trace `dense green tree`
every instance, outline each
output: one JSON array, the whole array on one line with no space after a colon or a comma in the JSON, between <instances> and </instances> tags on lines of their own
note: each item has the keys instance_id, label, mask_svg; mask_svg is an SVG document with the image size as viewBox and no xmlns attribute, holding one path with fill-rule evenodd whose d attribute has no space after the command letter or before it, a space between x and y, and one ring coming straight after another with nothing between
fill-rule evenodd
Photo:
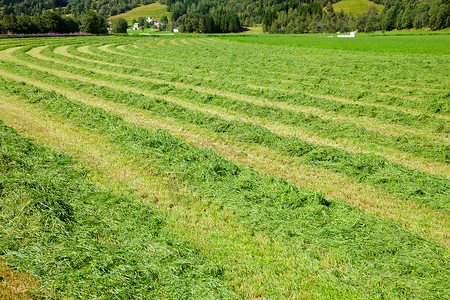
<instances>
[{"instance_id":1,"label":"dense green tree","mask_svg":"<svg viewBox=\"0 0 450 300\"><path fill-rule=\"evenodd\" d=\"M430 29L433 30L437 30L443 27L443 24L442 15L437 15L433 14L430 19L429 24Z\"/></svg>"},{"instance_id":2,"label":"dense green tree","mask_svg":"<svg viewBox=\"0 0 450 300\"><path fill-rule=\"evenodd\" d=\"M379 18L377 14L370 14L367 19L366 26L365 24L364 32L373 32L379 30L380 30L380 23Z\"/></svg>"},{"instance_id":3,"label":"dense green tree","mask_svg":"<svg viewBox=\"0 0 450 300\"><path fill-rule=\"evenodd\" d=\"M143 17L139 17L138 20L139 27L144 27L145 23L145 18Z\"/></svg>"},{"instance_id":4,"label":"dense green tree","mask_svg":"<svg viewBox=\"0 0 450 300\"><path fill-rule=\"evenodd\" d=\"M389 31L387 30L391 30L395 28L396 20L396 13L395 9L391 7L384 15L380 23L382 30Z\"/></svg>"},{"instance_id":5,"label":"dense green tree","mask_svg":"<svg viewBox=\"0 0 450 300\"><path fill-rule=\"evenodd\" d=\"M52 32L57 33L62 33L79 32L79 21L71 16L62 16L55 11L45 11L42 15L31 17L23 14L17 17L13 14L4 17L1 23L2 25L3 31L8 31L14 33L24 34L37 33L48 33Z\"/></svg>"},{"instance_id":6,"label":"dense green tree","mask_svg":"<svg viewBox=\"0 0 450 300\"><path fill-rule=\"evenodd\" d=\"M53 11L47 11L42 14L38 20L39 32L43 33L56 32L61 32L61 31L64 27L63 21L61 15Z\"/></svg>"},{"instance_id":7,"label":"dense green tree","mask_svg":"<svg viewBox=\"0 0 450 300\"><path fill-rule=\"evenodd\" d=\"M232 32L239 31L241 24L248 26L262 25L264 31L272 33L327 32L356 30L369 32L377 30L384 30L418 28L425 28L429 27L435 30L450 26L450 0L372 0L376 3L384 5L385 9L379 14L375 9L355 18L341 12L334 12L332 4L339 0L160 0L171 13L170 17L172 25L189 32ZM64 15L70 14L78 18L90 10L94 10L103 16L114 15L128 10L138 5L151 3L156 0L0 0L3 16L8 16L1 22L6 30L16 32L33 31L33 27L29 20L22 18L19 25L15 17L10 19L9 15L41 15L50 9L62 19L62 24L66 24ZM59 28L57 17L51 16L48 21L32 21L39 28L46 31ZM140 20L136 20L141 26L151 26Z\"/></svg>"},{"instance_id":8,"label":"dense green tree","mask_svg":"<svg viewBox=\"0 0 450 300\"><path fill-rule=\"evenodd\" d=\"M83 16L81 20L81 24L80 29L82 32L98 34L105 33L107 33L107 23L105 18L94 11L91 10L86 12Z\"/></svg>"},{"instance_id":9,"label":"dense green tree","mask_svg":"<svg viewBox=\"0 0 450 300\"><path fill-rule=\"evenodd\" d=\"M276 14L274 11L270 10L266 10L262 21L262 27L264 32L268 32L271 27L273 23L276 18Z\"/></svg>"},{"instance_id":10,"label":"dense green tree","mask_svg":"<svg viewBox=\"0 0 450 300\"><path fill-rule=\"evenodd\" d=\"M6 31L15 32L17 32L17 19L14 13L13 13L9 15L5 15L2 20L2 22Z\"/></svg>"},{"instance_id":11,"label":"dense green tree","mask_svg":"<svg viewBox=\"0 0 450 300\"><path fill-rule=\"evenodd\" d=\"M19 16L18 16L16 21L17 23L16 29L16 33L22 33L20 34L31 33L38 33L39 29L32 17L23 14Z\"/></svg>"},{"instance_id":12,"label":"dense green tree","mask_svg":"<svg viewBox=\"0 0 450 300\"><path fill-rule=\"evenodd\" d=\"M111 21L112 25L112 29L111 32L114 33L127 33L127 30L128 26L127 21L123 18L116 18Z\"/></svg>"},{"instance_id":13,"label":"dense green tree","mask_svg":"<svg viewBox=\"0 0 450 300\"><path fill-rule=\"evenodd\" d=\"M367 14L360 14L356 19L355 25L355 29L359 32L365 32L366 24L367 24L368 16Z\"/></svg>"},{"instance_id":14,"label":"dense green tree","mask_svg":"<svg viewBox=\"0 0 450 300\"><path fill-rule=\"evenodd\" d=\"M165 15L161 17L160 21L161 23L168 24L168 20L167 15L166 17Z\"/></svg>"},{"instance_id":15,"label":"dense green tree","mask_svg":"<svg viewBox=\"0 0 450 300\"><path fill-rule=\"evenodd\" d=\"M143 4L149 4L155 2L154 0L138 0L140 1L132 0L0 0L0 7L2 7L4 15L13 13L16 15L24 14L34 16L42 14L45 10L51 10L55 11L60 8L62 8L62 14L70 14L78 17L88 10L96 10L97 12L105 17L121 13Z\"/></svg>"},{"instance_id":16,"label":"dense green tree","mask_svg":"<svg viewBox=\"0 0 450 300\"><path fill-rule=\"evenodd\" d=\"M63 16L63 18L65 26L65 33L74 33L80 31L80 20L77 19L71 16Z\"/></svg>"},{"instance_id":17,"label":"dense green tree","mask_svg":"<svg viewBox=\"0 0 450 300\"><path fill-rule=\"evenodd\" d=\"M184 16L180 29L183 32L211 33L215 32L220 33L239 32L241 29L239 18L237 15L218 15L214 16L204 15L200 15L188 15Z\"/></svg>"},{"instance_id":18,"label":"dense green tree","mask_svg":"<svg viewBox=\"0 0 450 300\"><path fill-rule=\"evenodd\" d=\"M413 11L408 5L401 15L400 13L399 16L401 16L400 23L399 25L398 23L398 28L401 29L405 28L408 29L413 27Z\"/></svg>"}]
</instances>

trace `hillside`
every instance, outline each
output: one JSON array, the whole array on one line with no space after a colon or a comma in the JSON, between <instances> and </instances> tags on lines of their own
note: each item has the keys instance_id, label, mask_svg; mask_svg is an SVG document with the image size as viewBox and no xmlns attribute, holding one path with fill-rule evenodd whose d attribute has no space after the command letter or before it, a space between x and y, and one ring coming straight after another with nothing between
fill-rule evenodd
<instances>
[{"instance_id":1,"label":"hillside","mask_svg":"<svg viewBox=\"0 0 450 300\"><path fill-rule=\"evenodd\" d=\"M119 17L123 18L129 22L130 23L133 19L137 19L140 17L155 17L155 18L158 22L162 16L166 16L169 18L171 13L167 12L166 6L161 4L160 2L156 2L151 4L139 6L125 13L113 16L110 19L118 18Z\"/></svg>"},{"instance_id":2,"label":"hillside","mask_svg":"<svg viewBox=\"0 0 450 300\"><path fill-rule=\"evenodd\" d=\"M333 1L321 1L291 0L287 1L251 0L161 0L161 4L166 4L171 14L172 23L181 26L181 30L187 32L211 32L202 30L202 25L208 22L208 16L212 16L216 21L221 16L238 17L241 25L245 27L253 27L262 25L263 31L270 33L296 33L345 32L357 30L361 32L386 31L394 30L428 28L435 30L446 28L450 26L450 5L448 0L433 0L428 2L399 0L374 0L375 3L365 0L346 0L333 5ZM352 15L341 13L347 11L352 13ZM377 9L367 11L372 6Z\"/></svg>"},{"instance_id":3,"label":"hillside","mask_svg":"<svg viewBox=\"0 0 450 300\"><path fill-rule=\"evenodd\" d=\"M366 0L343 0L332 5L335 12L339 12L342 11L347 14L351 14L356 17L367 12L370 7L375 7L378 13L382 13L384 6L379 4L376 4L370 1Z\"/></svg>"},{"instance_id":4,"label":"hillside","mask_svg":"<svg viewBox=\"0 0 450 300\"><path fill-rule=\"evenodd\" d=\"M149 4L155 1L153 0L85 0L6 0L0 0L0 11L5 15L13 14L18 15L23 14L32 16L41 14L47 10L53 10L61 12L63 14L70 14L76 16L80 15L89 10L94 10L105 17L112 15L115 15L123 13L143 4Z\"/></svg>"},{"instance_id":5,"label":"hillside","mask_svg":"<svg viewBox=\"0 0 450 300\"><path fill-rule=\"evenodd\" d=\"M253 0L163 0L155 4L153 0L106 0L102 1L98 0L46 0L42 2L35 0L0 0L0 19L13 13L17 16L23 13L29 15L38 15L47 10L52 10L64 15L81 16L88 10L94 10L104 17L115 16L121 16L130 21L141 16L154 16L158 18L167 15L174 26L179 26L182 32L213 33L240 32L243 27L255 27L262 26L263 32L274 33L294 33L345 32L352 31L367 32L412 29L426 29L437 30L450 27L450 5L449 0L433 0L424 2L417 0L374 0L374 4L367 0L344 0L333 5L334 0L329 1L317 0L291 0L287 1ZM377 9L367 11L371 6ZM352 14L346 14L341 12L348 12ZM9 28L9 24L4 24Z\"/></svg>"}]
</instances>

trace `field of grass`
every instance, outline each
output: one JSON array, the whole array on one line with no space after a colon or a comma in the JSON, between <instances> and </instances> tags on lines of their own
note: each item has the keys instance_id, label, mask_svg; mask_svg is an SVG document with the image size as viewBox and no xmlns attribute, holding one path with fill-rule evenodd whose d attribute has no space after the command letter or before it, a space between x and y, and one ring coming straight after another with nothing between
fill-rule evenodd
<instances>
[{"instance_id":1,"label":"field of grass","mask_svg":"<svg viewBox=\"0 0 450 300\"><path fill-rule=\"evenodd\" d=\"M366 13L369 8L373 6L375 6L376 10L380 13L384 10L384 5L376 4L368 0L343 0L333 4L333 8L335 12L339 12L342 11L347 14L351 14L355 17L361 14L362 14Z\"/></svg>"},{"instance_id":2,"label":"field of grass","mask_svg":"<svg viewBox=\"0 0 450 300\"><path fill-rule=\"evenodd\" d=\"M263 27L245 27L244 30L239 33L240 34L261 34L263 33L262 28Z\"/></svg>"},{"instance_id":3,"label":"field of grass","mask_svg":"<svg viewBox=\"0 0 450 300\"><path fill-rule=\"evenodd\" d=\"M129 35L136 35L134 36L144 35L148 36L149 35L173 35L175 34L171 31L155 31L150 29L152 28L144 28L142 27L138 30L136 30L128 29L127 32Z\"/></svg>"},{"instance_id":4,"label":"field of grass","mask_svg":"<svg viewBox=\"0 0 450 300\"><path fill-rule=\"evenodd\" d=\"M222 37L228 40L245 43L286 46L295 47L358 51L365 51L387 53L433 54L438 55L450 55L450 48L447 46L450 42L450 33L447 29L442 31L430 33L423 31L403 31L368 34L356 34L357 38L337 38L335 34L318 34L296 35L259 35L249 36L229 35Z\"/></svg>"},{"instance_id":5,"label":"field of grass","mask_svg":"<svg viewBox=\"0 0 450 300\"><path fill-rule=\"evenodd\" d=\"M142 5L131 10L127 12L111 17L110 19L119 18L124 18L130 25L133 19L138 20L139 17L155 17L155 20L160 21L161 17L166 16L170 19L170 12L167 12L166 5L161 4L158 2L147 5Z\"/></svg>"},{"instance_id":6,"label":"field of grass","mask_svg":"<svg viewBox=\"0 0 450 300\"><path fill-rule=\"evenodd\" d=\"M12 295L14 286L23 283L19 294L55 298L241 298L364 299L401 298L443 299L450 297L450 124L449 55L444 47L432 49L419 38L445 44L449 35L386 36L370 35L358 41L360 48L349 51L336 39L325 39L318 35L302 36L179 36L90 37L0 40L0 260L0 274L7 274L9 285L0 284L0 295ZM370 38L379 40L382 45L371 49ZM417 45L413 53L405 45Z\"/></svg>"}]
</instances>

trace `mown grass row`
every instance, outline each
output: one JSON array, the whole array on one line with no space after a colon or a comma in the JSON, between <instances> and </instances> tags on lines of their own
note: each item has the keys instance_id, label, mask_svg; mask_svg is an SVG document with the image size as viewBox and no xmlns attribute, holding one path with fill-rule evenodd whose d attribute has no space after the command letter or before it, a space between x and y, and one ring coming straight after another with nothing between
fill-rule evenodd
<instances>
[{"instance_id":1,"label":"mown grass row","mask_svg":"<svg viewBox=\"0 0 450 300\"><path fill-rule=\"evenodd\" d=\"M441 151L441 153L442 153L442 152Z\"/></svg>"},{"instance_id":2,"label":"mown grass row","mask_svg":"<svg viewBox=\"0 0 450 300\"><path fill-rule=\"evenodd\" d=\"M300 112L288 111L274 107L257 105L243 101L231 99L225 96L218 96L211 93L201 92L193 90L188 87L176 87L165 84L157 84L140 80L139 77L133 78L124 77L118 78L113 78L109 75L98 74L96 69L91 69L94 73L87 72L78 68L71 67L70 72L92 77L96 73L96 78L131 86L137 86L141 89L172 96L195 102L222 107L238 112L244 113L250 116L256 116L279 122L284 124L293 125L323 137L331 139L342 138L348 139L358 145L363 144L367 145L368 149L377 148L382 151L384 147L388 147L412 154L416 156L423 157L442 162L450 162L450 148L449 146L433 142L420 137L408 136L389 136L380 134L376 132L364 129L358 126L346 123L338 123L305 114ZM47 65L52 64L47 61Z\"/></svg>"},{"instance_id":3,"label":"mown grass row","mask_svg":"<svg viewBox=\"0 0 450 300\"><path fill-rule=\"evenodd\" d=\"M344 199L356 207L384 219L392 220L416 233L427 236L445 247L449 244L448 236L447 215L420 204L409 201L402 201L386 192L361 183L350 177L321 168L301 163L297 158L283 155L276 151L257 144L249 144L231 139L225 135L205 129L195 125L177 121L169 117L158 116L151 112L123 104L105 101L101 98L67 88L57 86L7 72L1 71L2 75L19 82L24 82L47 91L53 91L62 95L73 101L80 101L88 105L101 108L119 115L127 121L151 130L162 129L188 143L210 149L241 166L249 166L267 176L278 176L300 187L322 192L330 199ZM42 111L24 103L20 107L0 95L0 110L8 123L18 125L14 127L28 136L32 136L50 146L56 146L59 150L61 144L66 145L63 149L82 146L85 158L91 160L91 151L98 153L105 153L96 165L104 172L115 178L119 174L135 174L135 171L129 169L127 162L118 168L117 163L123 159L110 158L113 152L108 146L105 150L102 143L98 143L98 137L77 137L80 131L61 121L45 118ZM156 193L153 188L147 191L148 181L141 177L132 180L127 175L127 181L140 188L139 196ZM47 136L45 127L52 128L52 142L48 143ZM273 276L257 272L263 278ZM201 243L207 250L213 246ZM234 249L245 250L236 244ZM111 165L116 166L117 173L113 171ZM216 256L226 258L216 251ZM258 277L253 277L254 282L259 282ZM176 219L183 220L186 216L180 216ZM204 240L209 240L209 236L203 236ZM180 207L179 213L186 211ZM229 232L223 228L219 232ZM244 266L249 265L245 262L240 263ZM183 235L187 232L196 233L188 229ZM169 208L173 207L169 200ZM78 156L80 150L75 150ZM116 181L106 181L111 184ZM204 224L211 224L206 220ZM81 145L80 140L84 141Z\"/></svg>"},{"instance_id":4,"label":"mown grass row","mask_svg":"<svg viewBox=\"0 0 450 300\"><path fill-rule=\"evenodd\" d=\"M118 59L117 56L118 55L113 55L113 61ZM169 61L166 62L173 67L173 61L172 63L169 59ZM128 64L132 64L133 63L132 61L128 61ZM198 70L198 66L195 67L196 71L200 71ZM105 54L104 50L99 52ZM302 82L303 85L307 83L306 82ZM165 66L161 67L164 68L168 68ZM97 59L98 59L98 57L94 57ZM232 70L228 70L226 71L230 71ZM169 47L168 51L170 49ZM110 52L109 54L111 55ZM152 59L154 60L153 57ZM173 59L172 57L171 60ZM242 76L241 74L240 76ZM142 61L141 62L142 64Z\"/></svg>"},{"instance_id":5,"label":"mown grass row","mask_svg":"<svg viewBox=\"0 0 450 300\"><path fill-rule=\"evenodd\" d=\"M198 73L204 70L213 70L218 73L210 75L223 74L225 69L227 74L233 81L236 77L243 82L256 80L250 77L246 79L250 74L258 74L256 81L271 78L288 80L288 83L281 81L277 85L289 89L299 87L312 93L332 95L369 103L378 103L407 108L414 107L425 112L434 112L448 114L448 91L432 91L426 88L419 89L420 82L412 83L409 89L387 88L387 83L398 77L405 82L404 73L415 74L414 78L421 76L423 72L432 69L435 73L442 65L433 61L426 61L422 56L409 56L383 57L383 61L378 60L382 55L375 56L368 64L366 57L352 53L325 55L321 55L320 59L302 56L312 56L309 50L302 49L301 54L294 55L287 49L283 48L283 54L278 54L277 64L266 60L267 55L260 57L261 53L256 53L241 43L242 50L224 45L225 50L211 45L205 49L198 49L194 47L188 51L180 51L175 47L169 48L163 52L173 59L177 66ZM380 80L380 70L389 69L389 76ZM441 69L441 74L435 74L440 82L449 75ZM141 53L143 61L149 61L160 55L152 55L150 60L148 54ZM97 50L91 47L91 51L101 55L110 56L113 54ZM237 60L231 59L230 53L245 58ZM170 62L163 67L177 71ZM373 74L373 78L364 79L365 74ZM267 51L264 47L260 47L258 52ZM202 59L198 59L197 53L202 52ZM272 49L272 55L278 51ZM318 67L325 70L318 72ZM116 59L118 55L108 60ZM400 73L395 74L396 70Z\"/></svg>"},{"instance_id":6,"label":"mown grass row","mask_svg":"<svg viewBox=\"0 0 450 300\"><path fill-rule=\"evenodd\" d=\"M3 81L3 86L29 102L68 120L75 125L105 136L118 145L123 153L134 156L140 164L155 167L155 161L163 174L174 174L189 189L211 200L211 205L219 207L218 214L222 210L232 210L239 222L248 228L250 234L261 233L287 245L302 263L298 266L277 266L281 269L301 266L302 274L319 274L325 280L313 283L322 296L379 297L404 297L421 295L426 297L432 289L434 297L448 297L448 273L449 258L445 250L426 240L403 229L391 222L381 220L353 208L344 201L329 200L309 191L301 190L281 179L264 177L249 169L239 167L208 150L196 148L177 139L162 131L150 131L125 122L118 116L65 98L55 93L44 91L12 81ZM302 275L294 280L301 280Z\"/></svg>"},{"instance_id":7,"label":"mown grass row","mask_svg":"<svg viewBox=\"0 0 450 300\"><path fill-rule=\"evenodd\" d=\"M261 68L260 63L265 61L259 61L255 64L255 55L259 54L251 51L252 57L248 57L239 64L233 61L229 61L234 67L227 69L231 76L240 76L247 77L251 74L258 73L264 75L257 78L261 80L274 79L281 79L279 84L290 86L300 80L303 88L320 88L319 83L329 87L340 88L342 93L361 92L365 90L366 94L357 94L360 99L368 96L366 100L373 103L384 102L399 106L402 101L409 101L407 107L417 98L428 99L437 95L445 96L445 86L436 89L434 84L430 90L430 85L422 88L420 82L410 86L387 85L388 81L373 80L361 81L361 76L366 74L368 68L369 74L374 73L374 66L376 72L384 68L400 66L406 68L402 62L406 56L388 57L378 56L368 56L375 61L369 61L369 65L366 59L363 64L352 66L351 64L361 60L362 56L351 52L342 52L331 56L301 52L294 56L287 48L287 53L278 61L280 65L287 59L289 61L281 67L274 65L269 68ZM188 51L183 51L172 58L176 64L186 67L197 66L196 71L201 71L209 60L195 60L191 53L200 51L194 47ZM106 48L102 47L100 51L91 46L91 51L98 55L104 55L105 49L119 54L123 53L137 57L141 60L148 60L149 57L145 48L140 48L140 52L134 47L124 51L112 44ZM422 68L433 68L433 72L442 65L433 61L426 61L423 56L407 56L408 63L407 68L411 65L416 69L407 70L413 73ZM325 69L327 74L311 75L318 70L314 69L313 65L331 65L339 70L331 74L336 69L332 68ZM230 46L215 40L211 43L221 44L229 52ZM227 52L218 54L215 58L226 57ZM351 72L339 69L343 67L350 67ZM180 49L167 49L174 53ZM185 59L189 55L194 59ZM416 100L416 106L422 104ZM245 50L240 55L249 53ZM313 59L320 56L320 61ZM442 82L443 77L436 79ZM233 49L233 53L241 50ZM220 72L220 68L212 67ZM281 68L278 72L273 68ZM247 74L243 74L242 70L246 70ZM367 59L367 53L362 58ZM394 104L395 100L401 101ZM444 76L449 75L442 72Z\"/></svg>"},{"instance_id":8,"label":"mown grass row","mask_svg":"<svg viewBox=\"0 0 450 300\"><path fill-rule=\"evenodd\" d=\"M178 62L175 69L173 62L165 64L149 59L142 59L139 64L126 57L121 63L129 70L130 66L134 66L137 70L132 70L137 76L150 76L165 80L178 81L194 85L200 85L216 89L283 102L304 106L316 107L326 111L359 117L363 116L377 119L381 121L415 128L419 128L434 132L450 133L450 127L449 122L426 114L417 115L380 106L366 105L355 103L345 103L329 97L320 95L329 95L342 96L335 92L336 87L327 83L327 79L309 83L315 87L319 86L323 90L311 92L319 94L315 96L308 92L303 92L308 85L308 81L303 80L297 83L274 82L263 76L250 75L246 72L242 72L243 67L239 67L240 73L233 74L236 70L229 70L215 73L205 72L200 72L199 68L194 66L182 68ZM435 99L427 94L427 102L422 99L414 100L407 98L401 100L405 102L403 106L416 108L425 103L435 106L432 110L439 110L442 105L449 105L445 95L440 99ZM118 55L100 51L96 54L101 54L106 61L120 62ZM188 74L195 70L195 76L190 75L170 76L157 72L163 69L181 75L180 68L183 70L182 74ZM69 53L82 57L93 59L95 58L84 53L75 51L75 47L68 47ZM368 95L373 88L368 89L352 97L357 100L364 96L373 99L373 95ZM144 72L141 67L147 63L155 67L155 72ZM399 100L390 98L386 103L398 105ZM267 87L266 89L254 88L255 83L261 86ZM113 67L112 71L121 72L125 71ZM45 51L45 55L52 55L50 51ZM350 94L353 89L345 91ZM274 89L269 88L274 85Z\"/></svg>"},{"instance_id":9,"label":"mown grass row","mask_svg":"<svg viewBox=\"0 0 450 300\"><path fill-rule=\"evenodd\" d=\"M117 194L86 182L86 172L72 167L72 158L37 145L19 135L0 121L0 255L11 265L38 278L40 284L34 295L55 299L74 299L98 297L109 298L239 298L220 281L224 270L219 266L207 262L198 251L181 242L167 227L167 216L154 208L128 196Z\"/></svg>"},{"instance_id":10,"label":"mown grass row","mask_svg":"<svg viewBox=\"0 0 450 300\"><path fill-rule=\"evenodd\" d=\"M209 130L223 134L239 141L257 144L279 151L285 155L299 158L301 162L332 170L357 179L362 182L387 191L398 197L418 202L447 213L449 212L448 194L450 189L450 180L443 176L433 175L411 170L378 156L360 153L351 153L338 148L317 145L306 142L294 137L285 137L277 135L262 127L249 123L234 121L229 121L216 116L210 115L197 111L193 111L179 105L174 104L162 99L149 97L137 93L120 91L109 87L74 81L69 79L63 79L62 86L70 86L75 89L101 98L108 101L123 103L183 122L197 125ZM33 89L9 89L5 83L4 91L21 95L25 98L33 96ZM53 76L42 73L38 73L41 79L47 78L56 84L62 82Z\"/></svg>"}]
</instances>

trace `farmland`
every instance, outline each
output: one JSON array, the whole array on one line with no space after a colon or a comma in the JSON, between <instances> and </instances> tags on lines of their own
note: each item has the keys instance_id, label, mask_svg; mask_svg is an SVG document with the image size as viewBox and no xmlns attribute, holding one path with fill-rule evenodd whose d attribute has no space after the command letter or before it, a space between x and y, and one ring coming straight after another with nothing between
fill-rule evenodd
<instances>
[{"instance_id":1,"label":"farmland","mask_svg":"<svg viewBox=\"0 0 450 300\"><path fill-rule=\"evenodd\" d=\"M373 6L379 12L377 13L381 13L384 7L383 5L373 3L373 2L366 0L343 0L333 4L333 7L334 11L338 12L342 11L347 14L352 14L353 16L357 16L366 13L369 8Z\"/></svg>"},{"instance_id":2,"label":"farmland","mask_svg":"<svg viewBox=\"0 0 450 300\"><path fill-rule=\"evenodd\" d=\"M138 20L139 17L155 17L159 21L161 17L165 16L169 17L170 13L166 11L166 6L157 2L151 4L139 6L125 13L120 14L112 17L109 19L119 18L123 18L127 20L128 24L132 24L132 20L134 19Z\"/></svg>"},{"instance_id":3,"label":"farmland","mask_svg":"<svg viewBox=\"0 0 450 300\"><path fill-rule=\"evenodd\" d=\"M319 299L450 298L450 167L450 58L447 48L429 46L448 43L448 34L395 36L370 35L350 41L318 36L242 36L90 37L0 40L0 236L1 274L23 281L22 294L62 298L226 298L294 298ZM0 285L0 295L12 295L10 290ZM372 49L372 40L380 41Z\"/></svg>"}]
</instances>

